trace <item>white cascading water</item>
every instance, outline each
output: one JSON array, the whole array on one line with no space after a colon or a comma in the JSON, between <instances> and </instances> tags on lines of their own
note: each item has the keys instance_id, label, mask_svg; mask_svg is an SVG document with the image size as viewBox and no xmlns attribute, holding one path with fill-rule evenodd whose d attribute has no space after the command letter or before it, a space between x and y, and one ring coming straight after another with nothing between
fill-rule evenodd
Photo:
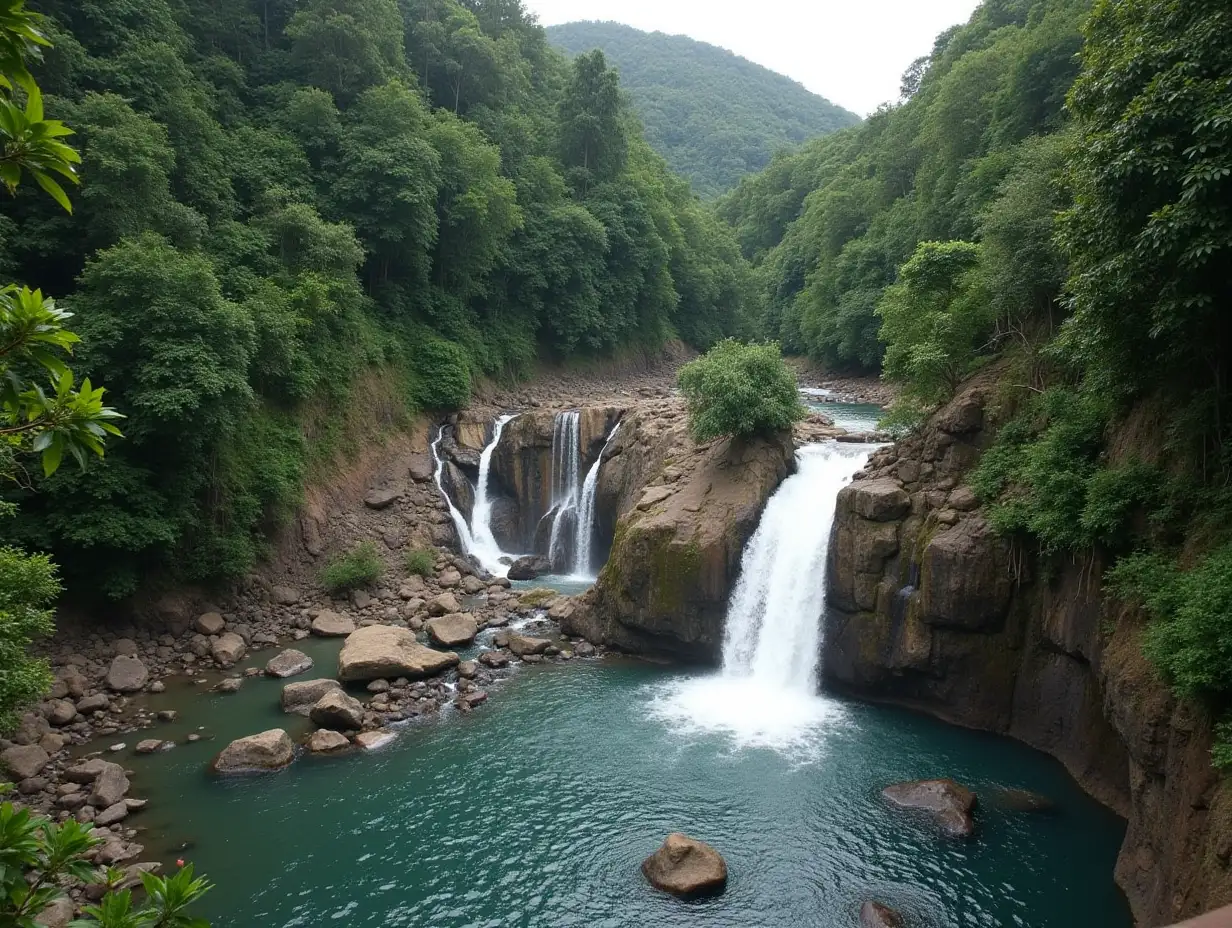
<instances>
[{"instance_id":1,"label":"white cascading water","mask_svg":"<svg viewBox=\"0 0 1232 928\"><path fill-rule=\"evenodd\" d=\"M492 459L506 425L514 419L516 415L503 415L495 420L492 440L481 453L476 491L471 523L472 544L468 550L486 570L495 576L505 576L509 569L509 562L513 556L503 551L497 542L491 528L492 503L489 487Z\"/></svg>"},{"instance_id":2,"label":"white cascading water","mask_svg":"<svg viewBox=\"0 0 1232 928\"><path fill-rule=\"evenodd\" d=\"M690 732L718 732L730 735L738 746L762 746L785 750L810 752L817 746L819 733L842 716L840 706L818 695L816 670L820 657L828 546L838 492L865 463L872 447L831 442L805 447L798 452L798 472L785 480L768 502L758 526L743 553L740 577L728 605L721 673L670 684L657 695L651 706L651 714L673 727Z\"/></svg>"},{"instance_id":3,"label":"white cascading water","mask_svg":"<svg viewBox=\"0 0 1232 928\"><path fill-rule=\"evenodd\" d=\"M554 514L550 539L548 557L554 566L561 562L557 559L562 555L563 531L567 516L577 514L580 501L579 475L580 469L580 411L560 412L554 422L552 457L552 479L553 493L551 510Z\"/></svg>"},{"instance_id":4,"label":"white cascading water","mask_svg":"<svg viewBox=\"0 0 1232 928\"><path fill-rule=\"evenodd\" d=\"M595 522L595 512L598 478L604 454L619 430L620 422L611 429L603 448L585 477L581 492L576 529L572 573L576 578L594 579L592 572Z\"/></svg>"},{"instance_id":5,"label":"white cascading water","mask_svg":"<svg viewBox=\"0 0 1232 928\"><path fill-rule=\"evenodd\" d=\"M464 552L469 553L474 549L473 537L464 517L454 504L443 484L443 476L445 461L439 450L440 445L444 435L443 425L438 431L437 438L431 443L431 451L435 462L434 479L440 493L447 503L450 515Z\"/></svg>"}]
</instances>

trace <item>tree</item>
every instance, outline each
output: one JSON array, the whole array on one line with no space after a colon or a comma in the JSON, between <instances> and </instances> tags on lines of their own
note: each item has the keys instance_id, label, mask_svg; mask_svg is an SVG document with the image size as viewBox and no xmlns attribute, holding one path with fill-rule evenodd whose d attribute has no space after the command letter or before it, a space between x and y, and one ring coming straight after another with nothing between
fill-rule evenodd
<instances>
[{"instance_id":1,"label":"tree","mask_svg":"<svg viewBox=\"0 0 1232 928\"><path fill-rule=\"evenodd\" d=\"M603 52L596 50L575 59L570 79L559 107L561 158L576 188L584 197L592 186L614 178L624 167L628 152L628 142L623 123L618 74L608 67Z\"/></svg>"},{"instance_id":2,"label":"tree","mask_svg":"<svg viewBox=\"0 0 1232 928\"><path fill-rule=\"evenodd\" d=\"M882 321L880 336L885 343L884 377L903 385L909 398L929 406L949 398L972 366L979 340L986 333L990 320L986 302L973 285L971 274L980 261L980 246L965 242L924 242L900 271L898 282L886 291L876 310Z\"/></svg>"},{"instance_id":3,"label":"tree","mask_svg":"<svg viewBox=\"0 0 1232 928\"><path fill-rule=\"evenodd\" d=\"M702 357L684 366L679 373L679 384L687 404L692 434L697 441L703 442L726 436L745 437L772 433L789 428L806 413L799 398L796 376L783 360L778 346L773 343L745 344L729 339L719 343Z\"/></svg>"},{"instance_id":4,"label":"tree","mask_svg":"<svg viewBox=\"0 0 1232 928\"><path fill-rule=\"evenodd\" d=\"M395 0L313 0L294 13L286 27L286 36L292 40L291 53L293 62L306 83L331 92L341 104L349 104L364 90L405 76L402 21Z\"/></svg>"}]
</instances>

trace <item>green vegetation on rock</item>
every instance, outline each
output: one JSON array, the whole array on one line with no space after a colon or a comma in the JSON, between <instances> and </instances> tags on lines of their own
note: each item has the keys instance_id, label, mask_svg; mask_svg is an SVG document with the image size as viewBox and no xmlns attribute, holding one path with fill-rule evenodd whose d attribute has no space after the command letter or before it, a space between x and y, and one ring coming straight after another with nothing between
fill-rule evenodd
<instances>
[{"instance_id":1,"label":"green vegetation on rock","mask_svg":"<svg viewBox=\"0 0 1232 928\"><path fill-rule=\"evenodd\" d=\"M337 556L321 571L320 578L321 585L329 592L334 594L341 593L367 586L380 579L384 572L384 564L374 542L366 541L356 546L347 553Z\"/></svg>"},{"instance_id":2,"label":"green vegetation on rock","mask_svg":"<svg viewBox=\"0 0 1232 928\"><path fill-rule=\"evenodd\" d=\"M426 577L431 575L435 569L436 554L431 550L424 548L415 548L407 553L405 560L405 566L408 574Z\"/></svg>"},{"instance_id":3,"label":"green vegetation on rock","mask_svg":"<svg viewBox=\"0 0 1232 928\"><path fill-rule=\"evenodd\" d=\"M575 56L600 48L620 74L620 79L646 129L646 139L674 171L689 179L696 193L706 199L732 190L745 175L764 169L776 152L859 123L859 117L806 90L801 84L719 48L686 37L644 32L615 22L576 22L547 28L549 41Z\"/></svg>"},{"instance_id":4,"label":"green vegetation on rock","mask_svg":"<svg viewBox=\"0 0 1232 928\"><path fill-rule=\"evenodd\" d=\"M788 429L806 413L800 401L796 376L783 359L778 345L773 343L744 344L734 340L724 340L705 355L684 366L679 373L679 384L687 404L692 434L697 441L703 442L726 436L753 436Z\"/></svg>"}]
</instances>

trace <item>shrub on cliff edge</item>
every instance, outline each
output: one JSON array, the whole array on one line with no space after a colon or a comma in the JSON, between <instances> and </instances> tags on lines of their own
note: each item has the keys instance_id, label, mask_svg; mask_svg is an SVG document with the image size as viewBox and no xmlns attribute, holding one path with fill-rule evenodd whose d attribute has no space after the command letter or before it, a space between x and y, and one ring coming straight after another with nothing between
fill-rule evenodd
<instances>
[{"instance_id":1,"label":"shrub on cliff edge","mask_svg":"<svg viewBox=\"0 0 1232 928\"><path fill-rule=\"evenodd\" d=\"M705 355L683 367L679 376L679 384L687 403L692 434L697 441L702 442L725 436L748 436L771 433L790 427L806 413L799 399L796 376L783 360L779 346L772 342L743 344L731 338L719 343Z\"/></svg>"}]
</instances>

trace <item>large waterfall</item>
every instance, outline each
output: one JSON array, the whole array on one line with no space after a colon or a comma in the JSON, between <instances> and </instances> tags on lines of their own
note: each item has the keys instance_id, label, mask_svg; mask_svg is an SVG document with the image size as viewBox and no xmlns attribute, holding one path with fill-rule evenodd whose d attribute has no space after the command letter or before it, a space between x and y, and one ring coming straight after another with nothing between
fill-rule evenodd
<instances>
[{"instance_id":1,"label":"large waterfall","mask_svg":"<svg viewBox=\"0 0 1232 928\"><path fill-rule=\"evenodd\" d=\"M493 575L502 576L508 572L509 555L502 551L494 536L491 526L492 504L490 489L491 462L506 425L514 419L516 415L503 415L495 420L492 439L481 453L471 525L472 544L468 551Z\"/></svg>"},{"instance_id":2,"label":"large waterfall","mask_svg":"<svg viewBox=\"0 0 1232 928\"><path fill-rule=\"evenodd\" d=\"M580 502L579 472L581 468L580 459L580 411L560 412L555 419L553 436L551 473L553 497L551 510L552 520L548 557L554 566L562 564L564 532L571 524L576 528L576 518Z\"/></svg>"},{"instance_id":3,"label":"large waterfall","mask_svg":"<svg viewBox=\"0 0 1232 928\"><path fill-rule=\"evenodd\" d=\"M434 478L438 490L447 503L450 515L464 552L469 553L474 549L474 543L470 529L462 513L457 509L445 488L443 478L445 460L440 451L440 445L444 436L444 427L440 427L436 438L431 445L431 450L435 465Z\"/></svg>"},{"instance_id":4,"label":"large waterfall","mask_svg":"<svg viewBox=\"0 0 1232 928\"><path fill-rule=\"evenodd\" d=\"M592 577L595 524L595 510L599 472L607 449L619 430L621 424L617 423L609 434L603 448L586 475L582 488L577 520L572 573L577 576Z\"/></svg>"},{"instance_id":5,"label":"large waterfall","mask_svg":"<svg viewBox=\"0 0 1232 928\"><path fill-rule=\"evenodd\" d=\"M760 745L781 748L811 748L825 724L842 713L836 704L818 695L816 670L820 657L828 546L838 492L867 460L871 447L832 442L804 447L798 454L798 471L784 482L768 502L758 527L743 552L740 577L728 605L721 673L673 684L654 701L651 712L671 725L691 731L728 733L741 745Z\"/></svg>"}]
</instances>

